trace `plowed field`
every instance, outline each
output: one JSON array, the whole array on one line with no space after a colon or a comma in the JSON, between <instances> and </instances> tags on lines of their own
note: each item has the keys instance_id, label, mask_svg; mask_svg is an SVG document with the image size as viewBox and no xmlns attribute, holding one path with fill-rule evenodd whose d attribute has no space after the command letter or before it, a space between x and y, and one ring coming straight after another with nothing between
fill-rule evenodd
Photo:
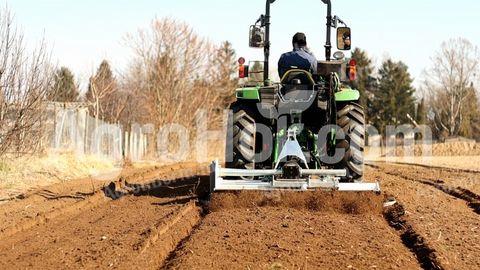
<instances>
[{"instance_id":1,"label":"plowed field","mask_svg":"<svg viewBox=\"0 0 480 270\"><path fill-rule=\"evenodd\" d=\"M80 180L52 186L20 196L0 205L0 269L48 268L91 269L474 269L480 268L480 177L477 172L419 166L377 163L367 166L366 181L380 180L383 194L322 192L297 193L293 192L272 193L254 192L216 193L207 201L205 186L208 181L207 165L183 164L140 171L125 172L122 177L109 184ZM383 202L396 198L397 205L386 207Z\"/></svg>"}]
</instances>

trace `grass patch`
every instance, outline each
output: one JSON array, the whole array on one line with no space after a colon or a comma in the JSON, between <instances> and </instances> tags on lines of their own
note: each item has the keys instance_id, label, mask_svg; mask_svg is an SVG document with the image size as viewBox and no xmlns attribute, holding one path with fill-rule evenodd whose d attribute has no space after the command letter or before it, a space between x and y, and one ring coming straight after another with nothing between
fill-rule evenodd
<instances>
[{"instance_id":1,"label":"grass patch","mask_svg":"<svg viewBox=\"0 0 480 270\"><path fill-rule=\"evenodd\" d=\"M9 165L5 162L0 160L0 172L9 172L10 170L10 169Z\"/></svg>"}]
</instances>

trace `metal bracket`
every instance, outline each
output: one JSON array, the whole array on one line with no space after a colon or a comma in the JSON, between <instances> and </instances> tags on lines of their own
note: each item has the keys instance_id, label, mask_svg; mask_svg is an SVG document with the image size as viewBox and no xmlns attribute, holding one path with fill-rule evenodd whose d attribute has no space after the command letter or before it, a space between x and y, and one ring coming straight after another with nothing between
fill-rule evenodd
<instances>
[{"instance_id":1,"label":"metal bracket","mask_svg":"<svg viewBox=\"0 0 480 270\"><path fill-rule=\"evenodd\" d=\"M278 169L279 165L282 160L283 159L289 156L294 156L299 158L304 164L308 170L308 166L306 158L296 138L296 131L294 130L290 130L290 128L287 132L287 140L283 146L276 163L275 168L276 169Z\"/></svg>"},{"instance_id":2,"label":"metal bracket","mask_svg":"<svg viewBox=\"0 0 480 270\"><path fill-rule=\"evenodd\" d=\"M346 23L337 16L335 15L333 18L332 22L332 26L333 28L337 28L339 23L340 24L341 24L345 26L346 27L348 27Z\"/></svg>"}]
</instances>

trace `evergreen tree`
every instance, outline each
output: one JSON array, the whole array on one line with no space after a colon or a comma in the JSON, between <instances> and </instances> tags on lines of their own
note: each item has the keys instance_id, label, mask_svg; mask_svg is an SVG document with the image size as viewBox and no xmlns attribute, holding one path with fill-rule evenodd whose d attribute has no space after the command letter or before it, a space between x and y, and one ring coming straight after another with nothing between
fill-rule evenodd
<instances>
[{"instance_id":1,"label":"evergreen tree","mask_svg":"<svg viewBox=\"0 0 480 270\"><path fill-rule=\"evenodd\" d=\"M98 98L102 98L116 88L117 84L111 68L107 60L103 60L94 76L90 78L87 91L85 97L88 101L92 102Z\"/></svg>"},{"instance_id":2,"label":"evergreen tree","mask_svg":"<svg viewBox=\"0 0 480 270\"><path fill-rule=\"evenodd\" d=\"M461 114L463 117L462 125L460 126L459 135L462 136L479 140L480 138L480 110L478 109L480 104L479 102L477 93L474 88L472 83L471 86L466 90L468 91L464 106L462 108L462 112Z\"/></svg>"},{"instance_id":3,"label":"evergreen tree","mask_svg":"<svg viewBox=\"0 0 480 270\"><path fill-rule=\"evenodd\" d=\"M373 96L372 105L372 111L376 112L371 116L375 115L376 116L371 118L374 125L383 135L387 125L398 125L405 124L410 122L406 114L414 115L415 109L415 101L414 94L415 90L412 86L412 79L408 71L408 67L403 62L395 62L391 60L387 60L382 65L379 71L378 86Z\"/></svg>"},{"instance_id":4,"label":"evergreen tree","mask_svg":"<svg viewBox=\"0 0 480 270\"><path fill-rule=\"evenodd\" d=\"M238 69L238 65L235 51L233 48L231 43L225 40L217 50L214 61L214 66L216 69L216 73L213 77L216 85L215 87L221 92L223 97L225 106L232 102L234 99L234 89L238 81L238 76L236 76Z\"/></svg>"},{"instance_id":5,"label":"evergreen tree","mask_svg":"<svg viewBox=\"0 0 480 270\"><path fill-rule=\"evenodd\" d=\"M97 70L96 73L90 80L88 88L86 95L87 100L92 101L95 99L96 91L100 93L109 92L116 87L116 81L114 77L109 63L105 60L103 60ZM96 89L92 88L95 87Z\"/></svg>"},{"instance_id":6,"label":"evergreen tree","mask_svg":"<svg viewBox=\"0 0 480 270\"><path fill-rule=\"evenodd\" d=\"M49 100L59 102L73 102L77 101L79 94L78 87L75 82L74 76L70 70L66 67L62 67L56 72L55 76L53 88L48 97Z\"/></svg>"},{"instance_id":7,"label":"evergreen tree","mask_svg":"<svg viewBox=\"0 0 480 270\"><path fill-rule=\"evenodd\" d=\"M375 78L373 78L373 74L374 68L371 60L365 51L359 48L355 48L352 54L351 58L357 60L357 79L351 83L351 86L359 91L361 96L360 99L360 103L364 108L368 108L370 104L369 99L370 96L375 84Z\"/></svg>"},{"instance_id":8,"label":"evergreen tree","mask_svg":"<svg viewBox=\"0 0 480 270\"><path fill-rule=\"evenodd\" d=\"M238 66L236 58L235 50L233 48L231 43L225 40L217 51L217 56L215 60L219 73L219 79L225 84L231 84L235 79L234 75L236 74Z\"/></svg>"},{"instance_id":9,"label":"evergreen tree","mask_svg":"<svg viewBox=\"0 0 480 270\"><path fill-rule=\"evenodd\" d=\"M417 107L416 115L415 119L418 125L423 125L427 123L427 115L425 103L425 102L423 97Z\"/></svg>"}]
</instances>

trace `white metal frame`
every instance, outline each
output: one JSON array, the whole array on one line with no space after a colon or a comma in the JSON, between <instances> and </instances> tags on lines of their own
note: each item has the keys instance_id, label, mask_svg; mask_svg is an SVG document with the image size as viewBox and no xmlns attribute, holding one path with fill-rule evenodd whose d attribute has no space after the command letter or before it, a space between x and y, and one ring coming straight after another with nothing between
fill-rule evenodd
<instances>
[{"instance_id":1,"label":"white metal frame","mask_svg":"<svg viewBox=\"0 0 480 270\"><path fill-rule=\"evenodd\" d=\"M211 165L211 191L244 190L270 190L287 189L298 190L321 189L344 191L360 192L367 191L380 192L380 186L378 182L372 183L340 183L339 178L346 175L346 169L337 170L333 169L329 170L323 169L301 169L301 175L310 177L304 181L294 180L275 180L275 176L283 174L281 169L265 170L232 169L228 168L222 168L219 164L218 160L214 160ZM259 177L261 176L272 176L273 181L251 180L240 179L240 177ZM314 179L309 176L320 176L320 179ZM228 177L239 178L232 180L223 178Z\"/></svg>"}]
</instances>

